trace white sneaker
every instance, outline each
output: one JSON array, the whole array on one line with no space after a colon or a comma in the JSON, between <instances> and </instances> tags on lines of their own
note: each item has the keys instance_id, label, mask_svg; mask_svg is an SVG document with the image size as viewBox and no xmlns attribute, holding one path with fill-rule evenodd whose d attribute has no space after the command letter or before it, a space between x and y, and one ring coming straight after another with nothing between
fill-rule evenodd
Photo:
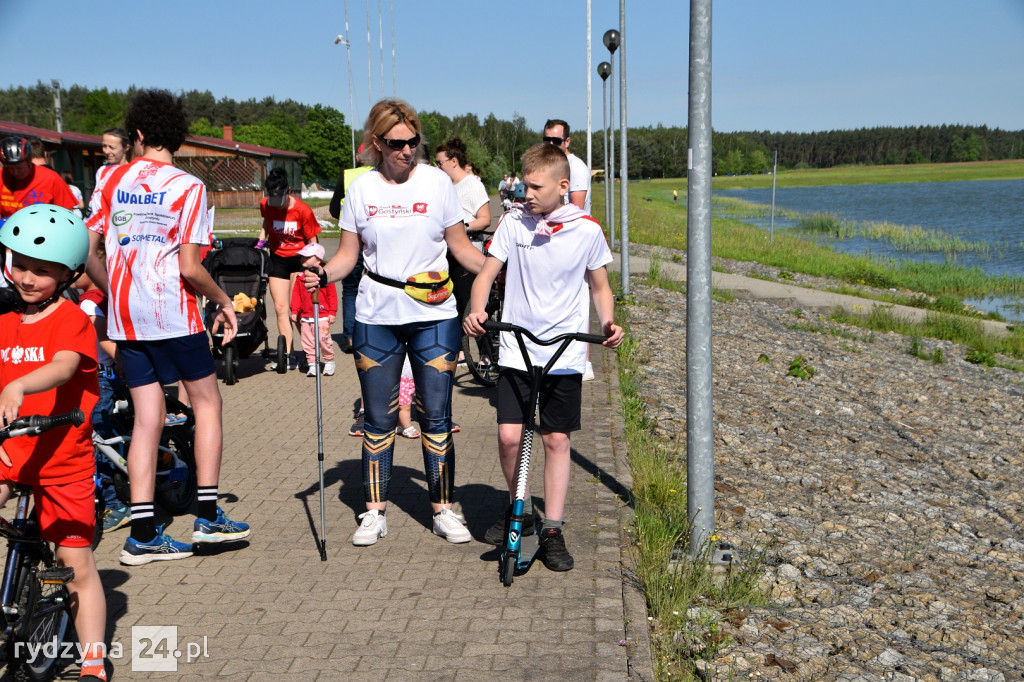
<instances>
[{"instance_id":1,"label":"white sneaker","mask_svg":"<svg viewBox=\"0 0 1024 682\"><path fill-rule=\"evenodd\" d=\"M307 372L307 377L315 377L317 374L317 364L313 362L310 366Z\"/></svg>"},{"instance_id":2,"label":"white sneaker","mask_svg":"<svg viewBox=\"0 0 1024 682\"><path fill-rule=\"evenodd\" d=\"M385 515L377 510L370 510L359 515L361 522L359 527L352 537L352 544L358 546L369 546L375 544L379 538L387 536L387 525Z\"/></svg>"},{"instance_id":3,"label":"white sneaker","mask_svg":"<svg viewBox=\"0 0 1024 682\"><path fill-rule=\"evenodd\" d=\"M455 513L449 508L445 508L440 512L433 515L433 533L445 538L452 543L463 543L468 542L471 538L470 534L463 524L465 519Z\"/></svg>"},{"instance_id":4,"label":"white sneaker","mask_svg":"<svg viewBox=\"0 0 1024 682\"><path fill-rule=\"evenodd\" d=\"M592 365L592 363L588 361L586 364L585 371L582 378L582 381L592 381L595 377Z\"/></svg>"},{"instance_id":5,"label":"white sneaker","mask_svg":"<svg viewBox=\"0 0 1024 682\"><path fill-rule=\"evenodd\" d=\"M329 361L325 363L323 371L323 375L328 376L333 376L335 372L336 366L334 361Z\"/></svg>"}]
</instances>

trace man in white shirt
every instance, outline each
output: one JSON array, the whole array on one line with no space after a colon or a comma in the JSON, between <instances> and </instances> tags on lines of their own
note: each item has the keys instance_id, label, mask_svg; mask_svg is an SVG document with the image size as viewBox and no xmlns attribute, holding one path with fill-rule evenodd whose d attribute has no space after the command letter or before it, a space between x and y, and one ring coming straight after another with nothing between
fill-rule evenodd
<instances>
[{"instance_id":1,"label":"man in white shirt","mask_svg":"<svg viewBox=\"0 0 1024 682\"><path fill-rule=\"evenodd\" d=\"M569 151L570 143L570 127L566 121L559 119L550 119L545 124L543 134L543 141L561 148L566 154L570 164L570 187L566 199L566 203L571 203L582 209L589 215L591 211L590 173L586 163Z\"/></svg>"}]
</instances>

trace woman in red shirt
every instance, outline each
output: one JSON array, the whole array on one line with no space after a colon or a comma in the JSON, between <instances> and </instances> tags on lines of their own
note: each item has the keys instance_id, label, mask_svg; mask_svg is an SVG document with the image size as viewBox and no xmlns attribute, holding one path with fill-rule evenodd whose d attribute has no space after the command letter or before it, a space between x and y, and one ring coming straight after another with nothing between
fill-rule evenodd
<instances>
[{"instance_id":1,"label":"woman in red shirt","mask_svg":"<svg viewBox=\"0 0 1024 682\"><path fill-rule=\"evenodd\" d=\"M297 273L301 271L301 257L297 254L308 243L318 241L317 236L321 229L311 208L301 200L290 195L288 181L282 168L274 167L268 175L265 184L268 196L261 200L260 209L263 221L257 248L265 246L269 249L271 264L268 285L276 316L279 333L284 334L290 354L292 349L293 329L289 314L289 306ZM289 354L289 370L297 366L297 361Z\"/></svg>"}]
</instances>

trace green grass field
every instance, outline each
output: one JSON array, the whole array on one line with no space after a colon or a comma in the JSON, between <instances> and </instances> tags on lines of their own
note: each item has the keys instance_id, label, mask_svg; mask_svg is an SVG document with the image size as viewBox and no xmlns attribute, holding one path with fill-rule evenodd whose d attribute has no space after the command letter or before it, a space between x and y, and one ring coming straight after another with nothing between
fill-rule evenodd
<instances>
[{"instance_id":1,"label":"green grass field","mask_svg":"<svg viewBox=\"0 0 1024 682\"><path fill-rule=\"evenodd\" d=\"M1024 160L939 164L923 164L891 166L845 166L828 169L815 169L779 171L776 187L905 183L916 182L937 182L983 180L1007 180L1024 178ZM724 177L715 177L712 182L713 189L733 189L770 188L773 184L771 174ZM684 191L686 186L685 179L668 181L681 183L680 192Z\"/></svg>"}]
</instances>

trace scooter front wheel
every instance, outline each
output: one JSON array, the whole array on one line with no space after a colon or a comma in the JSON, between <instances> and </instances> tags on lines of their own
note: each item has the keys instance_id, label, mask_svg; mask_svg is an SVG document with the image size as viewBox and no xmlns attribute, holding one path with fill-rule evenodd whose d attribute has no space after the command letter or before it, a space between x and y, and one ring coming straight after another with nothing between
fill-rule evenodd
<instances>
[{"instance_id":1,"label":"scooter front wheel","mask_svg":"<svg viewBox=\"0 0 1024 682\"><path fill-rule=\"evenodd\" d=\"M512 585L514 578L514 573L517 563L518 558L516 552L511 550L507 550L502 556L499 568L503 585L507 587Z\"/></svg>"}]
</instances>

